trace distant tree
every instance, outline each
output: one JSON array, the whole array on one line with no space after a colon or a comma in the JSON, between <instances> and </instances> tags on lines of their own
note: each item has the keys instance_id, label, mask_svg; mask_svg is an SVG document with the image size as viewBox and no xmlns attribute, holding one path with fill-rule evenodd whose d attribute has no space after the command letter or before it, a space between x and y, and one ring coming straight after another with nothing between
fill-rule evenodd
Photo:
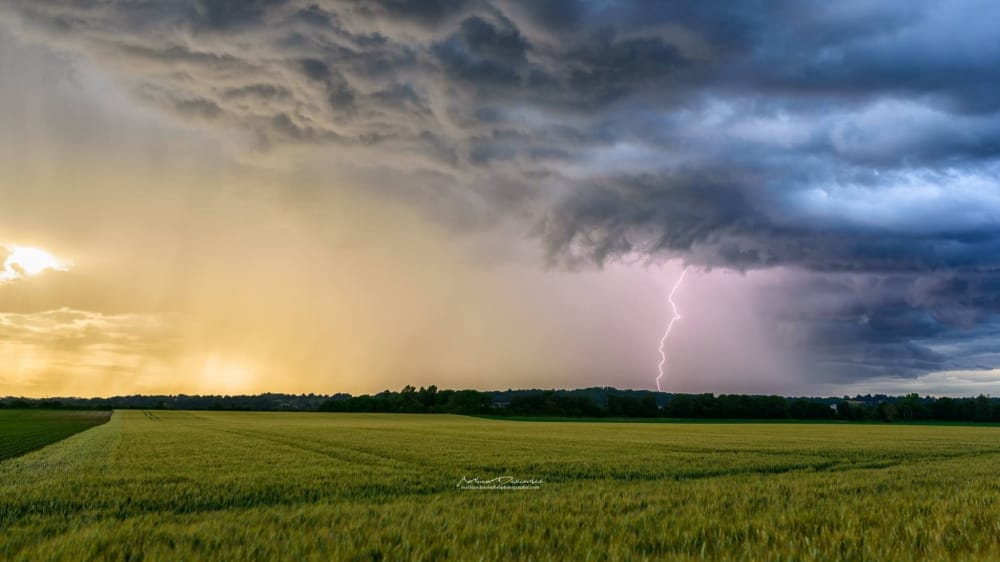
<instances>
[{"instance_id":1,"label":"distant tree","mask_svg":"<svg viewBox=\"0 0 1000 562\"><path fill-rule=\"evenodd\" d=\"M764 396L759 398L762 413L766 418L777 419L782 419L790 417L790 406L789 402L785 397L774 395Z\"/></svg>"},{"instance_id":2,"label":"distant tree","mask_svg":"<svg viewBox=\"0 0 1000 562\"><path fill-rule=\"evenodd\" d=\"M792 401L789 405L789 416L795 419L831 419L834 415L834 411L824 403L805 399L799 398Z\"/></svg>"},{"instance_id":3,"label":"distant tree","mask_svg":"<svg viewBox=\"0 0 1000 562\"><path fill-rule=\"evenodd\" d=\"M711 418L717 418L722 417L718 401L714 395L710 393L705 393L694 396L695 405L694 410L694 417Z\"/></svg>"},{"instance_id":4,"label":"distant tree","mask_svg":"<svg viewBox=\"0 0 1000 562\"><path fill-rule=\"evenodd\" d=\"M956 400L948 397L941 397L936 400L931 407L933 418L939 420L948 421L961 419L961 409Z\"/></svg>"},{"instance_id":5,"label":"distant tree","mask_svg":"<svg viewBox=\"0 0 1000 562\"><path fill-rule=\"evenodd\" d=\"M853 419L852 408L851 404L847 400L843 400L837 403L836 408L838 417L842 419L847 420Z\"/></svg>"},{"instance_id":6,"label":"distant tree","mask_svg":"<svg viewBox=\"0 0 1000 562\"><path fill-rule=\"evenodd\" d=\"M436 404L437 387L435 385L431 385L427 388L421 387L418 393L418 399L423 406L425 411L433 411Z\"/></svg>"},{"instance_id":7,"label":"distant tree","mask_svg":"<svg viewBox=\"0 0 1000 562\"><path fill-rule=\"evenodd\" d=\"M607 399L607 412L610 417L631 417L632 413L636 408L635 401L632 397L612 395L609 395Z\"/></svg>"},{"instance_id":8,"label":"distant tree","mask_svg":"<svg viewBox=\"0 0 1000 562\"><path fill-rule=\"evenodd\" d=\"M981 394L974 399L974 421L979 422L988 422L992 420L992 406L988 398Z\"/></svg>"},{"instance_id":9,"label":"distant tree","mask_svg":"<svg viewBox=\"0 0 1000 562\"><path fill-rule=\"evenodd\" d=\"M660 411L657 405L655 396L651 394L647 394L639 400L638 411L638 416L648 418L659 417Z\"/></svg>"},{"instance_id":10,"label":"distant tree","mask_svg":"<svg viewBox=\"0 0 1000 562\"><path fill-rule=\"evenodd\" d=\"M879 416L882 420L890 423L898 417L898 411L895 404L886 401L884 402L880 402L877 407L877 411Z\"/></svg>"},{"instance_id":11,"label":"distant tree","mask_svg":"<svg viewBox=\"0 0 1000 562\"><path fill-rule=\"evenodd\" d=\"M666 417L679 418L691 418L695 416L695 404L689 395L677 394L671 397L664 407L663 415Z\"/></svg>"},{"instance_id":12,"label":"distant tree","mask_svg":"<svg viewBox=\"0 0 1000 562\"><path fill-rule=\"evenodd\" d=\"M915 393L911 393L896 401L896 406L902 419L907 420L918 420L927 418L926 413L927 409L920 399L919 395Z\"/></svg>"}]
</instances>

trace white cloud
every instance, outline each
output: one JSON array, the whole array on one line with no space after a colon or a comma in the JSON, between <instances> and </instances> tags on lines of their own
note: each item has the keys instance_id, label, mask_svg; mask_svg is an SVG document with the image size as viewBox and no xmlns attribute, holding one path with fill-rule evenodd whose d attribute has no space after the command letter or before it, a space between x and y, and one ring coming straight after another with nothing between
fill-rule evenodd
<instances>
[{"instance_id":1,"label":"white cloud","mask_svg":"<svg viewBox=\"0 0 1000 562\"><path fill-rule=\"evenodd\" d=\"M8 253L3 263L3 267L0 271L0 283L17 280L38 275L48 271L68 271L72 265L68 262L60 259L40 248L6 244L1 247Z\"/></svg>"},{"instance_id":2,"label":"white cloud","mask_svg":"<svg viewBox=\"0 0 1000 562\"><path fill-rule=\"evenodd\" d=\"M851 394L890 394L895 395L913 393L924 395L960 397L976 396L980 394L1000 396L1000 369L990 369L986 370L961 370L934 372L914 378L890 377L877 377L852 384L846 391ZM846 390L830 387L830 393L839 394Z\"/></svg>"}]
</instances>

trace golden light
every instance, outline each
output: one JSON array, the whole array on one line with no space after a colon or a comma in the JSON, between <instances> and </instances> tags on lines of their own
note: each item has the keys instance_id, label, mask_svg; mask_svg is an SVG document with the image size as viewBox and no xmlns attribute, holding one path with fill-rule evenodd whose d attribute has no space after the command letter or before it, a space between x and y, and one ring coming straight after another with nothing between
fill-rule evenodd
<instances>
[{"instance_id":1,"label":"golden light","mask_svg":"<svg viewBox=\"0 0 1000 562\"><path fill-rule=\"evenodd\" d=\"M0 271L0 282L10 281L38 275L46 271L69 271L70 264L59 259L42 249L31 247L12 245L4 245L3 248L7 251L7 256Z\"/></svg>"},{"instance_id":2,"label":"golden light","mask_svg":"<svg viewBox=\"0 0 1000 562\"><path fill-rule=\"evenodd\" d=\"M201 372L205 392L220 392L231 393L248 392L252 389L255 377L255 370L249 365L218 354L212 354L205 359Z\"/></svg>"}]
</instances>

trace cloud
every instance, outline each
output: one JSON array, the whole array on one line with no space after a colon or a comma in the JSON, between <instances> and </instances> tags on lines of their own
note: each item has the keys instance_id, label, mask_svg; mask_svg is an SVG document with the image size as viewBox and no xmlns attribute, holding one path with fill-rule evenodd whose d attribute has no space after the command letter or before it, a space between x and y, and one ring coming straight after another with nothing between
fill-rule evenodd
<instances>
[{"instance_id":1,"label":"cloud","mask_svg":"<svg viewBox=\"0 0 1000 562\"><path fill-rule=\"evenodd\" d=\"M983 370L945 371L932 373L913 378L905 378L889 376L873 378L857 385L853 390L858 393L876 393L891 394L916 393L922 395L965 397L981 394L996 396L1000 393L1000 370L995 369Z\"/></svg>"},{"instance_id":2,"label":"cloud","mask_svg":"<svg viewBox=\"0 0 1000 562\"><path fill-rule=\"evenodd\" d=\"M781 267L797 273L787 320L808 327L817 361L848 378L890 371L911 375L969 362L939 342L981 337L995 328L997 305L991 291L1000 283L1000 95L995 69L1000 66L1000 45L993 38L997 8L989 1L844 2L822 6L780 1L765 6L716 2L459 1L180 1L90 2L14 0L5 11L21 30L82 52L110 70L143 102L194 126L247 139L256 150L316 149L328 159L360 170L368 186L411 199L454 226L481 227L508 215L524 219L552 265L602 264L627 256L680 257L701 267L746 270Z\"/></svg>"},{"instance_id":3,"label":"cloud","mask_svg":"<svg viewBox=\"0 0 1000 562\"><path fill-rule=\"evenodd\" d=\"M53 310L31 313L0 312L0 340L63 349L79 349L98 346L136 353L163 348L168 330L163 320L155 315L123 314L111 315L88 311L65 308Z\"/></svg>"},{"instance_id":4,"label":"cloud","mask_svg":"<svg viewBox=\"0 0 1000 562\"><path fill-rule=\"evenodd\" d=\"M994 352L996 339L1000 334L1000 301L996 300L997 277L992 274L965 274L953 272L909 273L804 272L797 269L779 277L780 281L762 287L760 298L788 334L795 334L809 351L814 365L808 376L817 381L849 383L873 377L916 377L928 372L993 368L1000 360L1000 355Z\"/></svg>"},{"instance_id":5,"label":"cloud","mask_svg":"<svg viewBox=\"0 0 1000 562\"><path fill-rule=\"evenodd\" d=\"M56 392L79 392L92 387L95 382L124 373L133 381L147 378L155 366L158 370L169 364L175 339L163 318L149 315L128 314L112 315L76 309L62 308L32 313L0 313L0 347L6 359L0 379L7 392L38 395Z\"/></svg>"},{"instance_id":6,"label":"cloud","mask_svg":"<svg viewBox=\"0 0 1000 562\"><path fill-rule=\"evenodd\" d=\"M30 247L5 244L0 245L4 253L3 267L0 271L0 283L15 281L41 274L47 271L60 271L64 272L70 270L70 264L55 257L42 249Z\"/></svg>"}]
</instances>

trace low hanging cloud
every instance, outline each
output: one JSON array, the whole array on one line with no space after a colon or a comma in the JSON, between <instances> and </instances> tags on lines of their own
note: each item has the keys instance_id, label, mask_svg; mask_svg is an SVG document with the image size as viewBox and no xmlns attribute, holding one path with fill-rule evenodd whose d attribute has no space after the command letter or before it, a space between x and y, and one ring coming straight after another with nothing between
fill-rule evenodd
<instances>
[{"instance_id":1,"label":"low hanging cloud","mask_svg":"<svg viewBox=\"0 0 1000 562\"><path fill-rule=\"evenodd\" d=\"M744 270L782 267L790 272L782 311L785 321L813 332L816 361L847 379L894 373L910 376L930 371L997 366L997 358L973 349L993 335L1000 306L1000 160L1000 44L994 40L996 5L983 0L756 4L721 2L592 2L569 0L359 0L344 2L277 0L108 1L12 0L3 11L16 28L85 54L116 75L142 102L197 127L245 137L257 151L312 147L371 171L372 186L390 178L409 177L408 195L459 225L483 224L498 216L521 216L553 265L603 264L627 256L680 257L698 266Z\"/></svg>"},{"instance_id":2,"label":"low hanging cloud","mask_svg":"<svg viewBox=\"0 0 1000 562\"><path fill-rule=\"evenodd\" d=\"M63 349L97 346L131 349L135 352L148 350L162 345L167 329L163 321L155 316L132 314L109 315L88 311L62 308L32 313L0 313L0 339Z\"/></svg>"},{"instance_id":3,"label":"low hanging cloud","mask_svg":"<svg viewBox=\"0 0 1000 562\"><path fill-rule=\"evenodd\" d=\"M5 393L37 396L48 393L79 393L81 389L92 388L93 384L119 373L134 375L150 371L155 367L162 370L169 365L175 337L165 320L154 315L131 314L107 314L67 308L27 313L0 312L0 348L5 358L5 365L0 374L0 381Z\"/></svg>"}]
</instances>

